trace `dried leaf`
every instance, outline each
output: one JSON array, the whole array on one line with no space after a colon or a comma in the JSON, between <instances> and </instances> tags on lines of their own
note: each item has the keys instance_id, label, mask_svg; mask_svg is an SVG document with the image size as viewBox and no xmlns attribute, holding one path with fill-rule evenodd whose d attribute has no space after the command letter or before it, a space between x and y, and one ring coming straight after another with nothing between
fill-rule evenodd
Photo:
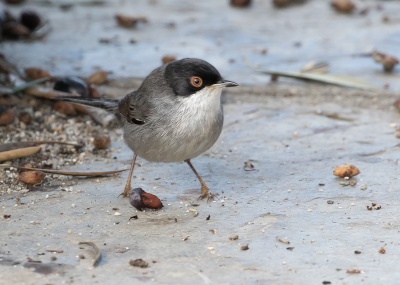
<instances>
[{"instance_id":1,"label":"dried leaf","mask_svg":"<svg viewBox=\"0 0 400 285\"><path fill-rule=\"evenodd\" d=\"M24 70L26 75L29 80L34 80L51 77L51 75L45 70L38 68L32 67L34 68L25 68Z\"/></svg>"},{"instance_id":2,"label":"dried leaf","mask_svg":"<svg viewBox=\"0 0 400 285\"><path fill-rule=\"evenodd\" d=\"M24 148L28 147L37 146L43 144L55 144L68 145L76 147L81 147L85 146L80 144L67 142L51 141L25 141L23 142L18 142L2 144L0 146L0 152L8 151L16 149Z\"/></svg>"},{"instance_id":3,"label":"dried leaf","mask_svg":"<svg viewBox=\"0 0 400 285\"><path fill-rule=\"evenodd\" d=\"M100 262L102 257L101 254L101 253L97 246L92 242L79 242L79 245L88 245L92 247L95 251L95 256L93 264L93 266L97 266L99 262Z\"/></svg>"},{"instance_id":4,"label":"dried leaf","mask_svg":"<svg viewBox=\"0 0 400 285\"><path fill-rule=\"evenodd\" d=\"M356 78L342 75L324 74L301 73L295 72L288 72L274 71L263 69L259 67L253 66L244 58L244 61L246 65L254 70L274 76L279 76L297 79L301 80L305 80L335 85L349 87L353 88L357 88L377 91L380 90L379 88L366 82L360 80Z\"/></svg>"},{"instance_id":5,"label":"dried leaf","mask_svg":"<svg viewBox=\"0 0 400 285\"><path fill-rule=\"evenodd\" d=\"M42 148L39 146L35 147L31 147L23 148L7 151L0 152L0 161L6 161L15 159L29 156L34 154L40 150Z\"/></svg>"}]
</instances>

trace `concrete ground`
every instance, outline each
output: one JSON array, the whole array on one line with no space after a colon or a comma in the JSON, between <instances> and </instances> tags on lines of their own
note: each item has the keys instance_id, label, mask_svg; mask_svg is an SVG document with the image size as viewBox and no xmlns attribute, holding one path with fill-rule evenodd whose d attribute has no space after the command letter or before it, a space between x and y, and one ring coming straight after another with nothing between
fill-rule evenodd
<instances>
[{"instance_id":1,"label":"concrete ground","mask_svg":"<svg viewBox=\"0 0 400 285\"><path fill-rule=\"evenodd\" d=\"M25 7L33 7L50 19L53 30L42 42L1 42L0 49L8 60L21 68L33 66L42 67L55 76L75 75L86 77L99 68L112 72L109 84L98 89L102 96L120 97L141 83L131 77L143 77L160 64L162 55L172 54L178 57L200 57L213 63L227 79L249 84L233 89L224 95L225 121L222 136L211 149L192 161L216 197L212 203L196 200L200 193L199 182L185 163L163 164L150 163L139 158L132 185L161 197L164 207L161 211L136 212L127 199L117 198L126 183L127 172L117 177L69 179L63 182L69 191L61 191L59 187L48 187L38 191L0 195L0 215L12 215L9 219L0 219L0 284L125 284L129 283L184 284L395 284L400 276L397 265L400 261L398 197L398 176L399 142L392 124L399 123L400 116L392 106L397 96L392 93L376 93L301 83L280 79L279 83L264 84L270 79L246 68L241 60L243 56L270 69L297 71L311 60L328 61L332 73L355 76L381 87L387 82L391 91L399 91L398 67L392 75L383 73L380 66L370 59L350 57L376 49L395 55L398 50L398 1L358 1L359 9L352 15L338 15L329 6L329 1L313 1L283 9L274 9L268 1L256 1L248 10L230 8L225 1L170 1L105 1L104 5L89 6L77 4L65 12L51 2L30 1L25 5L9 8L15 14ZM113 161L105 164L101 156L91 156L89 162L70 169L95 170L128 168L132 154L112 129L112 147L122 150ZM150 23L132 31L118 27L112 17L118 12L148 16ZM354 186L342 186L349 181L333 176L334 167L345 163L354 164L362 173L350 180L358 183ZM78 245L82 241L92 241L99 247L103 259L93 268L90 247ZM132 267L128 262L140 258L149 263L147 268ZM255 171L246 171L243 167L250 159ZM366 210L372 203L380 204L381 210ZM357 12L370 5L370 11L365 17ZM110 44L98 43L101 38L112 39ZM39 263L27 262L27 258L43 261ZM130 38L136 39L138 44L130 44ZM46 250L59 250L63 253L51 253ZM241 250L242 245L248 245L248 250ZM360 270L352 275L347 270ZM390 22L381 21L387 15ZM378 252L383 246L385 254Z\"/></svg>"},{"instance_id":2,"label":"concrete ground","mask_svg":"<svg viewBox=\"0 0 400 285\"><path fill-rule=\"evenodd\" d=\"M399 121L399 114L389 107L395 96L316 86L286 86L270 84L269 86L250 87L256 95L240 95L247 87L225 96L225 125L221 137L211 149L192 161L212 191L218 195L212 203L196 200L200 192L198 181L185 163L165 164L149 163L139 158L133 185L160 197L165 207L158 211L137 212L126 199L116 198L126 184L127 172L116 178L73 179L66 181L66 186L73 185L72 192L51 189L1 197L0 214L11 215L10 219L1 221L1 249L0 284L117 284L153 282L157 284L313 284L361 284L393 284L400 274L397 269L400 253L397 191L398 177L399 142L391 125ZM80 165L82 169L111 169L129 167L131 152L121 141L113 141L111 147L122 148L114 163L107 165L96 163ZM335 177L332 173L335 167L345 163L354 164L362 173L350 180L358 183L354 186L342 186L347 180ZM79 247L79 241L93 241L99 248L103 256L99 266L92 268L90 251ZM148 269L133 267L127 262L140 258L148 262ZM252 160L255 171L247 171L242 167L247 160ZM372 202L382 206L380 210L366 210ZM26 262L27 257L42 261L38 266ZM345 99L350 97L361 104L348 105ZM360 269L360 274L348 274L347 270ZM21 197L22 205L16 205L15 197ZM62 250L64 253L51 253L46 250ZM87 258L79 261L78 254L84 254ZM385 254L378 253L382 246L387 250ZM249 250L243 251L240 247L248 244ZM235 235L240 237L236 240L228 240ZM128 219L137 214L138 220ZM197 217L190 209L196 209Z\"/></svg>"}]
</instances>

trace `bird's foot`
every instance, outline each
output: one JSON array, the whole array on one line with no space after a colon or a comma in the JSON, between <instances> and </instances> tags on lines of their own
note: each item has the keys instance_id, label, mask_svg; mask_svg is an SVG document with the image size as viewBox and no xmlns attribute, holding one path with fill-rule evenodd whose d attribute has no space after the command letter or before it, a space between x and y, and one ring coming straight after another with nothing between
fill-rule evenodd
<instances>
[{"instance_id":1,"label":"bird's foot","mask_svg":"<svg viewBox=\"0 0 400 285\"><path fill-rule=\"evenodd\" d=\"M130 195L131 190L130 187L125 187L124 193L123 191L117 198L119 198L121 196L124 198L128 198Z\"/></svg>"},{"instance_id":2,"label":"bird's foot","mask_svg":"<svg viewBox=\"0 0 400 285\"><path fill-rule=\"evenodd\" d=\"M207 186L203 186L201 190L202 190L202 194L199 196L198 200L201 200L207 198L207 202L210 202L216 195L209 192L209 188Z\"/></svg>"}]
</instances>

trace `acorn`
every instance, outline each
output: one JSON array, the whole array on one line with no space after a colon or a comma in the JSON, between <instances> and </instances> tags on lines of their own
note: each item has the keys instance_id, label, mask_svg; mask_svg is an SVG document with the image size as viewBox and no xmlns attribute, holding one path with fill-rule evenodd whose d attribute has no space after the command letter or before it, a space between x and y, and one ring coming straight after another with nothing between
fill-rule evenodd
<instances>
[{"instance_id":1,"label":"acorn","mask_svg":"<svg viewBox=\"0 0 400 285\"><path fill-rule=\"evenodd\" d=\"M20 22L31 31L35 30L40 24L41 23L41 19L40 17L35 11L31 10L24 10L26 11L22 11L20 17Z\"/></svg>"},{"instance_id":2,"label":"acorn","mask_svg":"<svg viewBox=\"0 0 400 285\"><path fill-rule=\"evenodd\" d=\"M0 106L0 126L6 126L13 123L15 119L15 114L13 110L8 108L7 106L1 105Z\"/></svg>"},{"instance_id":3,"label":"acorn","mask_svg":"<svg viewBox=\"0 0 400 285\"><path fill-rule=\"evenodd\" d=\"M45 177L45 174L41 171L25 171L20 174L17 179L22 182L29 185L34 185L39 183L43 181Z\"/></svg>"},{"instance_id":4,"label":"acorn","mask_svg":"<svg viewBox=\"0 0 400 285\"><path fill-rule=\"evenodd\" d=\"M91 75L86 81L87 83L91 84L100 85L104 84L107 80L108 74L106 71L98 71Z\"/></svg>"},{"instance_id":5,"label":"acorn","mask_svg":"<svg viewBox=\"0 0 400 285\"><path fill-rule=\"evenodd\" d=\"M26 124L30 124L32 119L32 117L29 112L23 111L22 112L18 114L18 119L22 122Z\"/></svg>"},{"instance_id":6,"label":"acorn","mask_svg":"<svg viewBox=\"0 0 400 285\"><path fill-rule=\"evenodd\" d=\"M33 67L31 68L25 68L24 70L26 75L28 79L32 81L33 80L41 79L42 78L51 77L51 75L45 70L39 68Z\"/></svg>"},{"instance_id":7,"label":"acorn","mask_svg":"<svg viewBox=\"0 0 400 285\"><path fill-rule=\"evenodd\" d=\"M342 178L346 177L350 177L349 178L357 175L360 173L359 169L353 165L348 165L347 164L339 166L335 169L333 174Z\"/></svg>"},{"instance_id":8,"label":"acorn","mask_svg":"<svg viewBox=\"0 0 400 285\"><path fill-rule=\"evenodd\" d=\"M331 6L336 9L336 11L343 13L349 14L353 12L353 11L356 7L351 0L337 0L331 2Z\"/></svg>"},{"instance_id":9,"label":"acorn","mask_svg":"<svg viewBox=\"0 0 400 285\"><path fill-rule=\"evenodd\" d=\"M98 149L107 149L109 146L111 142L110 137L108 134L104 133L103 134L99 134L94 137L94 139L93 143L95 148Z\"/></svg>"},{"instance_id":10,"label":"acorn","mask_svg":"<svg viewBox=\"0 0 400 285\"><path fill-rule=\"evenodd\" d=\"M231 6L238 7L246 7L250 5L251 1L252 0L231 0L230 2Z\"/></svg>"},{"instance_id":11,"label":"acorn","mask_svg":"<svg viewBox=\"0 0 400 285\"><path fill-rule=\"evenodd\" d=\"M72 103L60 101L58 101L53 104L53 110L68 116L73 116L77 115L77 113Z\"/></svg>"},{"instance_id":12,"label":"acorn","mask_svg":"<svg viewBox=\"0 0 400 285\"><path fill-rule=\"evenodd\" d=\"M131 205L135 207L137 209L141 211L145 208L154 209L160 209L164 206L163 205L159 198L156 196L152 194L146 192L140 188L136 188L131 191L129 199Z\"/></svg>"},{"instance_id":13,"label":"acorn","mask_svg":"<svg viewBox=\"0 0 400 285\"><path fill-rule=\"evenodd\" d=\"M176 57L171 55L165 55L162 59L163 64L167 64L176 60Z\"/></svg>"}]
</instances>

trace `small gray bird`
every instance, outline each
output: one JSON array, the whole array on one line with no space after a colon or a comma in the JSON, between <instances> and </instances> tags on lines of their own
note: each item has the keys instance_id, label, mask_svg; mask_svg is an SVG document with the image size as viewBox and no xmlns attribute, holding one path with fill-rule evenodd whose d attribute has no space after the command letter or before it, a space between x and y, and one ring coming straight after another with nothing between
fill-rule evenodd
<instances>
[{"instance_id":1,"label":"small gray bird","mask_svg":"<svg viewBox=\"0 0 400 285\"><path fill-rule=\"evenodd\" d=\"M212 196L207 186L195 169L190 161L210 148L217 140L221 132L223 124L223 110L221 102L221 88L238 86L237 83L223 79L215 67L203 60L191 58L187 58L169 63L154 70L146 77L139 89L125 96L119 100L113 99L65 97L60 100L104 109L116 115L123 127L125 142L134 153L129 176L124 191L121 195L128 198L131 190L131 179L137 155L149 161L170 163L168 162L186 161L201 183L201 197L209 200Z\"/></svg>"}]
</instances>

